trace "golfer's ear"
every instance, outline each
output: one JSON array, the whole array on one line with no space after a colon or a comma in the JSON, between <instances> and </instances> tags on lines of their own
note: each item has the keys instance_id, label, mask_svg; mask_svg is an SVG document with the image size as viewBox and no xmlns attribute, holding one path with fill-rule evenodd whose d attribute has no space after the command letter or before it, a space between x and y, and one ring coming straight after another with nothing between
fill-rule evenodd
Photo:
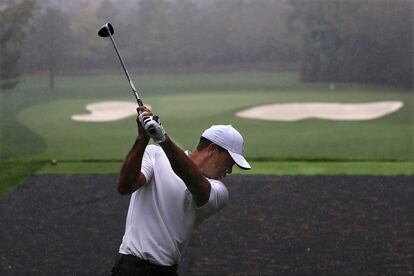
<instances>
[{"instance_id":1,"label":"golfer's ear","mask_svg":"<svg viewBox=\"0 0 414 276\"><path fill-rule=\"evenodd\" d=\"M216 145L212 143L210 143L207 148L207 151L210 152L214 152L216 149Z\"/></svg>"},{"instance_id":2,"label":"golfer's ear","mask_svg":"<svg viewBox=\"0 0 414 276\"><path fill-rule=\"evenodd\" d=\"M211 143L207 148L209 153L219 153L220 151L220 147L217 145L213 143Z\"/></svg>"}]
</instances>

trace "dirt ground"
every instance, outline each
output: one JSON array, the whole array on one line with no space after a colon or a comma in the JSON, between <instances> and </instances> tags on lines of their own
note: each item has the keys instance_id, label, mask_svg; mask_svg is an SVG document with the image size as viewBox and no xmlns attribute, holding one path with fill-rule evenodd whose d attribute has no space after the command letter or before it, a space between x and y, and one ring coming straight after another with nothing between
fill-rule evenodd
<instances>
[{"instance_id":1,"label":"dirt ground","mask_svg":"<svg viewBox=\"0 0 414 276\"><path fill-rule=\"evenodd\" d=\"M231 198L228 206L218 214L208 220L196 231L179 267L180 275L413 275L414 235L414 176L383 177L343 176L243 176L237 175L228 177L225 182L229 189ZM115 188L116 175L44 175L31 177L26 183L0 202L0 275L109 275L122 237L129 197L118 195Z\"/></svg>"}]
</instances>

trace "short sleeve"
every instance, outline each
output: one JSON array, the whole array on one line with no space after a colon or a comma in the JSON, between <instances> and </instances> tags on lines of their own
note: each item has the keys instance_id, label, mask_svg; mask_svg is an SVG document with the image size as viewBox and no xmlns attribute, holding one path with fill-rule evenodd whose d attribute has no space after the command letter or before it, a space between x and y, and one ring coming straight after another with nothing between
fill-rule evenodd
<instances>
[{"instance_id":1,"label":"short sleeve","mask_svg":"<svg viewBox=\"0 0 414 276\"><path fill-rule=\"evenodd\" d=\"M220 181L216 180L208 179L211 185L210 197L207 203L197 209L197 211L210 215L218 211L224 207L227 203L229 198L229 194L227 189L224 184Z\"/></svg>"},{"instance_id":2,"label":"short sleeve","mask_svg":"<svg viewBox=\"0 0 414 276\"><path fill-rule=\"evenodd\" d=\"M152 145L148 146L147 146L144 152L144 153L141 165L141 171L145 177L147 182L148 183L153 176L154 172L153 163L154 156L156 153Z\"/></svg>"}]
</instances>

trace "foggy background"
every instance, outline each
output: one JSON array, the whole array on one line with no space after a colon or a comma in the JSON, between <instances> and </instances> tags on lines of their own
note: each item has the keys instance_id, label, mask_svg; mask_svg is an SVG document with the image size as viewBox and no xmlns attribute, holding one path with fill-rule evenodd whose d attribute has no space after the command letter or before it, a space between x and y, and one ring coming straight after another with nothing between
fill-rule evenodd
<instances>
[{"instance_id":1,"label":"foggy background","mask_svg":"<svg viewBox=\"0 0 414 276\"><path fill-rule=\"evenodd\" d=\"M0 80L3 91L14 87L20 74L27 73L50 74L50 87L54 87L54 75L74 74L90 71L121 70L110 42L97 36L97 30L107 21L114 25L116 42L130 71L138 70L153 71L268 70L298 70L302 81L326 81L376 83L412 87L413 67L413 0L206 0L73 0L69 1L45 0L0 0Z\"/></svg>"},{"instance_id":2,"label":"foggy background","mask_svg":"<svg viewBox=\"0 0 414 276\"><path fill-rule=\"evenodd\" d=\"M201 131L213 122L235 123L246 139L246 156L255 168L246 176L230 177L231 204L205 228L195 234L197 238L187 252L183 276L215 270L218 274L298 274L328 275L343 274L355 275L412 274L413 231L414 219L412 215L413 151L413 0L0 0L0 211L0 242L4 253L0 258L0 275L68 274L108 275L123 232L125 210L113 186L115 176L97 174L118 174L122 160L137 134L133 119L106 124L73 122L70 116L85 113L88 104L109 100L132 100L131 94L117 91L126 87L125 77L109 38L98 38L97 30L108 21L114 25L117 45L130 72L144 92L145 99L156 109L177 144L190 149ZM375 101L400 101L404 108L384 119L365 121L331 121L311 118L297 122L266 122L235 117L234 112L257 104L284 103L369 103ZM269 174L283 174L274 178Z\"/></svg>"}]
</instances>

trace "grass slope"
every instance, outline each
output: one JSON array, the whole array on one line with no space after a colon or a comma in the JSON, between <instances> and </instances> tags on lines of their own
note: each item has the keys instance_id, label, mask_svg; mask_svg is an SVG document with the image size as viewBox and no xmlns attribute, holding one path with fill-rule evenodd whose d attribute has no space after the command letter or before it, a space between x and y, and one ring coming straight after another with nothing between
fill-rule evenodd
<instances>
[{"instance_id":1,"label":"grass slope","mask_svg":"<svg viewBox=\"0 0 414 276\"><path fill-rule=\"evenodd\" d=\"M21 160L16 162L4 161L0 161L0 198L4 197L9 193L13 191L15 188L36 171L43 166L44 166L44 162L23 161Z\"/></svg>"}]
</instances>

